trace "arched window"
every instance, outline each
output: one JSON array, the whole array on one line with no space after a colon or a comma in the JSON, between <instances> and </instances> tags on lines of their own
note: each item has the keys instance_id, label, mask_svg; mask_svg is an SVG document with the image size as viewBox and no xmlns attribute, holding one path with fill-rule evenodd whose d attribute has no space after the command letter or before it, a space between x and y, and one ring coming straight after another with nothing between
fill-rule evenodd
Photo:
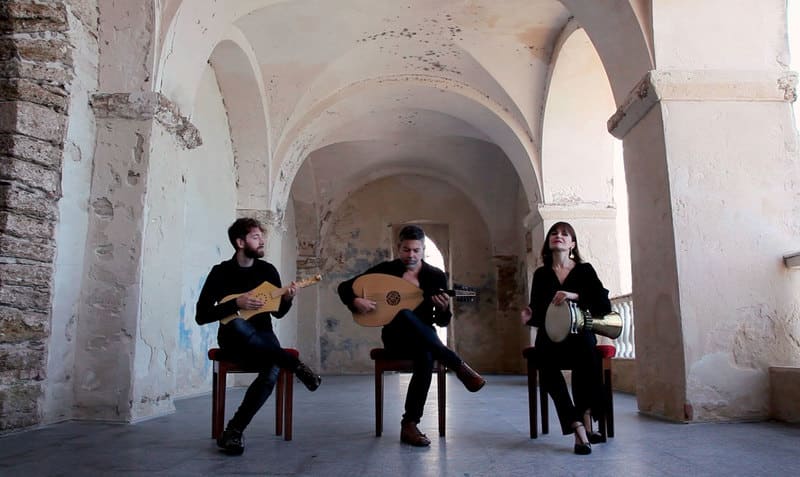
<instances>
[{"instance_id":1,"label":"arched window","mask_svg":"<svg viewBox=\"0 0 800 477\"><path fill-rule=\"evenodd\" d=\"M425 262L446 272L447 270L444 263L444 259L442 254L435 242L430 237L426 237L425 242L425 249L424 258ZM447 328L435 326L435 328L440 339L443 343L447 344L448 338Z\"/></svg>"}]
</instances>

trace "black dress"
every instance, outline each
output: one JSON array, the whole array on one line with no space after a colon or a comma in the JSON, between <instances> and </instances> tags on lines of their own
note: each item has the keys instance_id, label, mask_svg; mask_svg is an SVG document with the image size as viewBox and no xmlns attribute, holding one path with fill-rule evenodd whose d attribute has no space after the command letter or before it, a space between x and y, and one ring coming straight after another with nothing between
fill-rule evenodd
<instances>
[{"instance_id":1,"label":"black dress","mask_svg":"<svg viewBox=\"0 0 800 477\"><path fill-rule=\"evenodd\" d=\"M590 332L571 334L562 342L556 343L550 339L544 329L545 318L549 305L558 290L578 293L578 307L584 310L588 309L593 316L603 316L612 310L607 292L590 263L578 263L561 283L552 267L541 267L536 270L533 277L530 302L532 317L526 324L540 328L535 341L536 354L539 368L541 386L552 396L564 435L573 433L572 422L583 422L583 414L590 408L596 420L604 408L603 402L601 360L596 350L596 336ZM561 369L571 369L574 404L568 392Z\"/></svg>"}]
</instances>

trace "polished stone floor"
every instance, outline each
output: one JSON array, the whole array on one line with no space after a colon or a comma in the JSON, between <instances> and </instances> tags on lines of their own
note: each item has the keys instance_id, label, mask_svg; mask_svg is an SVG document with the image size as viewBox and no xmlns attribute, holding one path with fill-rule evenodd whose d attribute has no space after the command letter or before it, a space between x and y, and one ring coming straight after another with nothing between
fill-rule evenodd
<instances>
[{"instance_id":1,"label":"polished stone floor","mask_svg":"<svg viewBox=\"0 0 800 477\"><path fill-rule=\"evenodd\" d=\"M372 376L325 376L319 391L310 394L300 383L295 384L294 439L288 442L274 435L274 401L270 399L246 432L246 452L235 458L220 453L210 437L210 395L176 401L177 413L132 425L83 422L68 422L0 436L0 476L126 476L149 475L178 476L225 475L390 476L509 476L524 475L659 476L716 475L757 476L798 475L800 464L800 427L772 422L681 425L639 415L632 395L615 394L616 437L605 444L596 444L590 457L572 454L572 436L560 436L551 403L551 433L532 441L528 434L526 379L521 376L489 376L487 386L477 394L467 393L453 376L448 376L447 437L437 437L435 381L430 393L426 417L419 427L434 441L430 448L413 448L399 443L399 418L408 374L386 376L386 420L383 438L374 436L373 385ZM242 388L228 390L228 417L243 394Z\"/></svg>"}]
</instances>

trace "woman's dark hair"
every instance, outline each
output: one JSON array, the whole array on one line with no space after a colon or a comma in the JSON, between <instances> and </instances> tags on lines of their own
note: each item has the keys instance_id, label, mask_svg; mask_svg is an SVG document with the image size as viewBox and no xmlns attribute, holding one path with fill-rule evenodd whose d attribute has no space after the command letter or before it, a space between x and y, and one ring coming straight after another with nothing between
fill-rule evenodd
<instances>
[{"instance_id":1,"label":"woman's dark hair","mask_svg":"<svg viewBox=\"0 0 800 477\"><path fill-rule=\"evenodd\" d=\"M418 240L422 241L425 237L424 231L419 226L413 225L405 225L401 230L399 234L399 240L400 242L408 240Z\"/></svg>"},{"instance_id":2,"label":"woman's dark hair","mask_svg":"<svg viewBox=\"0 0 800 477\"><path fill-rule=\"evenodd\" d=\"M543 246L541 251L541 255L544 265L550 267L553 262L552 251L549 246L549 236L557 230L559 230L570 235L575 245L571 252L571 258L577 263L582 263L582 259L579 251L577 237L574 229L568 222L557 222L551 226L546 235Z\"/></svg>"},{"instance_id":3,"label":"woman's dark hair","mask_svg":"<svg viewBox=\"0 0 800 477\"><path fill-rule=\"evenodd\" d=\"M247 235L249 234L252 229L256 228L264 232L264 228L258 220L251 218L239 218L228 228L228 237L234 249L238 250L236 242L236 239L240 239L245 240Z\"/></svg>"}]
</instances>

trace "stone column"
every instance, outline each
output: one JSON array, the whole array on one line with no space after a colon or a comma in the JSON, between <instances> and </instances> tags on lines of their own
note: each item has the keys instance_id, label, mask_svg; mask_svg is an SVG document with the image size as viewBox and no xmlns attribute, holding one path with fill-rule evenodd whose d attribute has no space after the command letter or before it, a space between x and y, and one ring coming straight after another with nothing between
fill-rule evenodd
<instances>
[{"instance_id":1,"label":"stone column","mask_svg":"<svg viewBox=\"0 0 800 477\"><path fill-rule=\"evenodd\" d=\"M90 201L91 210L87 243L87 261L76 343L76 418L131 421L146 414L141 405L150 401L134 392L136 381L135 373L144 372L148 368L135 365L138 340L151 332L147 324L140 323L142 310L142 274L147 186L153 158L152 139L162 131L169 131L183 147L192 148L200 143L198 131L177 111L175 106L158 93L119 93L115 94L96 94L91 98L97 121L97 135ZM163 397L153 401L164 401L154 413L171 408L171 390L167 384L153 394Z\"/></svg>"},{"instance_id":2,"label":"stone column","mask_svg":"<svg viewBox=\"0 0 800 477\"><path fill-rule=\"evenodd\" d=\"M73 76L72 49L66 37L69 28L65 5L57 1L44 4L10 0L0 5L0 430L30 426L41 422L41 406L46 380L47 342L50 326L55 253L54 232L58 216L57 202L61 196L61 172L68 105L68 89Z\"/></svg>"},{"instance_id":3,"label":"stone column","mask_svg":"<svg viewBox=\"0 0 800 477\"><path fill-rule=\"evenodd\" d=\"M796 247L800 221L800 163L789 103L795 99L795 75L777 71L650 71L609 122L609 130L624 141L626 174L629 187L632 261L638 371L637 396L640 411L682 421L767 418L769 394L767 366L800 362L800 347L792 336L797 336L800 299L797 293L798 279L788 275L782 265L781 254Z\"/></svg>"},{"instance_id":4,"label":"stone column","mask_svg":"<svg viewBox=\"0 0 800 477\"><path fill-rule=\"evenodd\" d=\"M316 317L321 316L320 304L320 288L325 281L318 285L310 287L302 291L301 296L296 300L297 312L297 346L301 353L301 358L315 369L320 369L320 320ZM308 255L300 255L297 260L297 278L304 279L320 274L322 259L316 256Z\"/></svg>"}]
</instances>

